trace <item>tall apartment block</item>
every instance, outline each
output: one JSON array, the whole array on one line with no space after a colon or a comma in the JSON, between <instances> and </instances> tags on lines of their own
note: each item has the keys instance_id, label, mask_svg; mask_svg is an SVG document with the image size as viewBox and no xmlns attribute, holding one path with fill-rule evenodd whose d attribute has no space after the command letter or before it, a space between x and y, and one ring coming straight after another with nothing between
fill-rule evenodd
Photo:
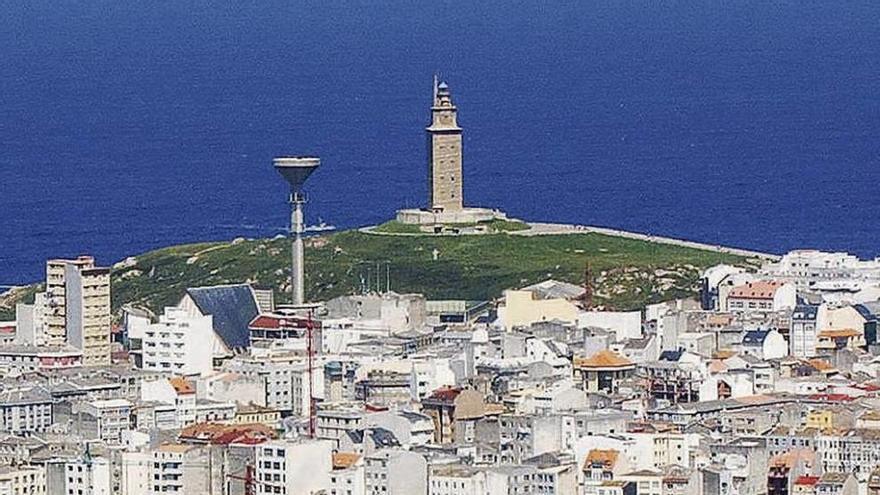
<instances>
[{"instance_id":1,"label":"tall apartment block","mask_svg":"<svg viewBox=\"0 0 880 495\"><path fill-rule=\"evenodd\" d=\"M73 260L57 259L47 261L46 294L47 301L46 322L46 345L62 345L66 343L83 351L83 364L89 366L110 365L110 341L111 319L110 292L110 269L106 267L96 267L93 256L81 256Z\"/></svg>"}]
</instances>

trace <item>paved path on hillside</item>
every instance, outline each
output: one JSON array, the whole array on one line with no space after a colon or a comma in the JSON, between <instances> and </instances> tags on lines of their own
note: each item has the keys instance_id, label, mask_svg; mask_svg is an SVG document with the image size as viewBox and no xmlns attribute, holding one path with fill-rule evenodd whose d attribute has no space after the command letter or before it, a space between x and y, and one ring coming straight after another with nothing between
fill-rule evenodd
<instances>
[{"instance_id":1,"label":"paved path on hillside","mask_svg":"<svg viewBox=\"0 0 880 495\"><path fill-rule=\"evenodd\" d=\"M529 223L531 228L526 230L510 232L511 235L531 236L593 233L679 246L749 257L755 257L768 260L778 260L780 256L773 254L709 244L666 237L650 235L600 227L564 224L542 223Z\"/></svg>"}]
</instances>

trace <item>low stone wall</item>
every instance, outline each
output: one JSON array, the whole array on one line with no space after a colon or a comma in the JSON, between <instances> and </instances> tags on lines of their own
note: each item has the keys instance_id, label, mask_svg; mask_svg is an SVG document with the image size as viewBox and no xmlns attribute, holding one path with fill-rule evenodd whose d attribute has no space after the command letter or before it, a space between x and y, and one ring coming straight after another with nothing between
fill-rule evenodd
<instances>
[{"instance_id":1,"label":"low stone wall","mask_svg":"<svg viewBox=\"0 0 880 495\"><path fill-rule=\"evenodd\" d=\"M431 211L418 209L406 209L398 210L396 217L397 221L402 223L416 225L432 225L443 224L447 225L462 224L471 224L496 220L506 220L507 216L502 211L486 208L465 208L459 211L435 213Z\"/></svg>"}]
</instances>

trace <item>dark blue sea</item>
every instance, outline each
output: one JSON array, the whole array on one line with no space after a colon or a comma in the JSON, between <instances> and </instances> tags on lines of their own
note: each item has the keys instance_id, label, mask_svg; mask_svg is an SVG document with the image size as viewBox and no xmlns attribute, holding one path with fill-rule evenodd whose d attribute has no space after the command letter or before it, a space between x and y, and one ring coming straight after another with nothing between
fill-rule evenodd
<instances>
[{"instance_id":1,"label":"dark blue sea","mask_svg":"<svg viewBox=\"0 0 880 495\"><path fill-rule=\"evenodd\" d=\"M420 2L404 1L192 1L40 0L2 2L0 13L0 285L41 280L45 258L92 252L105 264L160 246L191 241L274 235L284 231L287 221L286 188L270 164L278 154L319 154L324 164L309 183L308 219L348 227L385 221L400 207L421 205L425 193L425 136L433 73L438 70L451 87L464 132L465 198L470 205L499 207L523 219L593 224L774 252L803 247L844 250L870 257L880 255L880 6L876 0L688 1L656 0Z\"/></svg>"}]
</instances>

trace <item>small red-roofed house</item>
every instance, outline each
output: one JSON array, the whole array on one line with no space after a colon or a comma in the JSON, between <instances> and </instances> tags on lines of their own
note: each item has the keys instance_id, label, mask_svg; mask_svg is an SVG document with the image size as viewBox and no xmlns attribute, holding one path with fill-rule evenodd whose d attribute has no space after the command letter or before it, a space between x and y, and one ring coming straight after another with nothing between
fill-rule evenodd
<instances>
[{"instance_id":1,"label":"small red-roofed house","mask_svg":"<svg viewBox=\"0 0 880 495\"><path fill-rule=\"evenodd\" d=\"M725 303L725 310L731 312L775 312L787 309L792 309L796 306L797 296L795 284L773 280L755 280L732 288L727 295Z\"/></svg>"},{"instance_id":2,"label":"small red-roofed house","mask_svg":"<svg viewBox=\"0 0 880 495\"><path fill-rule=\"evenodd\" d=\"M581 465L585 493L596 493L597 487L601 486L606 483L616 480L618 476L632 471L625 457L618 450L610 449L592 449L586 455Z\"/></svg>"},{"instance_id":3,"label":"small red-roofed house","mask_svg":"<svg viewBox=\"0 0 880 495\"><path fill-rule=\"evenodd\" d=\"M448 387L444 387L434 391L431 395L422 400L422 412L432 418L434 426L434 441L441 444L450 443L458 439L470 437L477 421L485 416L485 399L482 393L475 390Z\"/></svg>"},{"instance_id":4,"label":"small red-roofed house","mask_svg":"<svg viewBox=\"0 0 880 495\"><path fill-rule=\"evenodd\" d=\"M573 361L573 367L576 373L580 373L585 391L589 393L605 392L610 394L617 392L618 382L635 374L636 364L610 350L602 350L586 358L575 357Z\"/></svg>"},{"instance_id":5,"label":"small red-roofed house","mask_svg":"<svg viewBox=\"0 0 880 495\"><path fill-rule=\"evenodd\" d=\"M792 495L814 495L816 492L816 486L820 480L820 476L801 476L796 479L792 485Z\"/></svg>"}]
</instances>

